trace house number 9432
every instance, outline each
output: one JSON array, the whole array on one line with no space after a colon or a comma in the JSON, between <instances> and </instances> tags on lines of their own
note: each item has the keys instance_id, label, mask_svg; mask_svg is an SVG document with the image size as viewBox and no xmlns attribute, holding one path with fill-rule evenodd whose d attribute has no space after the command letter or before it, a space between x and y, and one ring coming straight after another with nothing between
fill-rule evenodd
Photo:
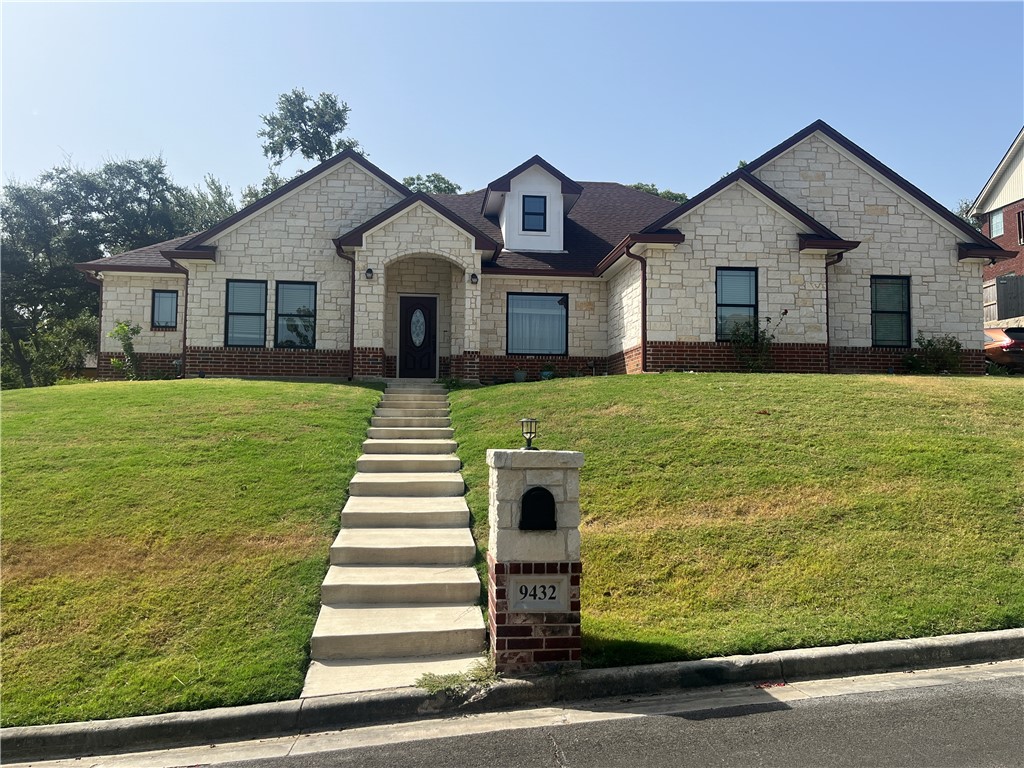
<instances>
[{"instance_id":1,"label":"house number 9432","mask_svg":"<svg viewBox=\"0 0 1024 768\"><path fill-rule=\"evenodd\" d=\"M509 609L515 612L564 612L569 610L569 576L560 574L550 574L548 575L510 575L508 586Z\"/></svg>"}]
</instances>

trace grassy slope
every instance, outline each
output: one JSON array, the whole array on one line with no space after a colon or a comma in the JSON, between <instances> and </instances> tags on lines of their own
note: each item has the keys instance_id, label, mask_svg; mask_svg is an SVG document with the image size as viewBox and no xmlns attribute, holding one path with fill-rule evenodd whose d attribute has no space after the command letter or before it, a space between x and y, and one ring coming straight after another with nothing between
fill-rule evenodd
<instances>
[{"instance_id":1,"label":"grassy slope","mask_svg":"<svg viewBox=\"0 0 1024 768\"><path fill-rule=\"evenodd\" d=\"M290 698L300 691L331 538L378 390L321 384L290 384L207 379L178 382L110 383L4 393L3 402L3 725L101 718Z\"/></svg>"},{"instance_id":2,"label":"grassy slope","mask_svg":"<svg viewBox=\"0 0 1024 768\"><path fill-rule=\"evenodd\" d=\"M527 414L541 419L541 448L582 450L587 456L582 476L584 664L600 666L996 628L1024 625L1024 429L1020 428L1024 388L1018 380L989 378L666 374L658 376L573 379L453 392L453 410L478 541L486 542L486 448L521 446L516 420Z\"/></svg>"}]
</instances>

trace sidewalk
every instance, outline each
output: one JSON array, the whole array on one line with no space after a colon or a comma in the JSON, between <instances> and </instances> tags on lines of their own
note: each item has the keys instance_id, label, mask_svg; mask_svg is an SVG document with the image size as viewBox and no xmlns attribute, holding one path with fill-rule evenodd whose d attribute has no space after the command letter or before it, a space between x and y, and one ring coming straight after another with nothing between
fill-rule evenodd
<instances>
[{"instance_id":1,"label":"sidewalk","mask_svg":"<svg viewBox=\"0 0 1024 768\"><path fill-rule=\"evenodd\" d=\"M511 707L734 683L801 680L904 669L949 666L964 662L1024 658L1024 628L917 639L877 642L621 668L589 670L571 674L502 681L465 697L430 696L420 689L407 688L318 697L248 706L69 724L0 729L4 762L70 757L324 731L378 723L399 722L431 716L487 712Z\"/></svg>"}]
</instances>

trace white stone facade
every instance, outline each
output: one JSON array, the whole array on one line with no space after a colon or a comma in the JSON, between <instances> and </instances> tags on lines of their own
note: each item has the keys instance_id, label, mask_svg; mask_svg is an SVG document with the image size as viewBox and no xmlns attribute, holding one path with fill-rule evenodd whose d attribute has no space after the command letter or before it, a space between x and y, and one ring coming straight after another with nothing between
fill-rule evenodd
<instances>
[{"instance_id":1,"label":"white stone facade","mask_svg":"<svg viewBox=\"0 0 1024 768\"><path fill-rule=\"evenodd\" d=\"M687 239L670 251L648 249L648 341L714 342L716 338L716 276L718 267L757 268L758 317L779 319L784 308L788 313L775 332L777 342L825 344L825 257L800 255L798 235L807 229L756 194L746 185L739 181L669 225L685 233Z\"/></svg>"},{"instance_id":2,"label":"white stone facade","mask_svg":"<svg viewBox=\"0 0 1024 768\"><path fill-rule=\"evenodd\" d=\"M137 275L109 272L104 275L103 284L100 338L100 354L118 353L122 351L121 344L108 335L118 321L125 321L132 325L139 325L142 330L133 342L136 352L154 354L180 354L182 350L184 311L184 276L179 277L148 274ZM152 295L154 290L176 291L178 295L177 308L177 323L175 330L152 330Z\"/></svg>"},{"instance_id":3,"label":"white stone facade","mask_svg":"<svg viewBox=\"0 0 1024 768\"><path fill-rule=\"evenodd\" d=\"M950 334L958 338L965 349L981 349L982 264L957 261L957 245L967 238L946 222L820 134L814 134L753 172L758 178L844 238L861 241L861 246L846 254L842 262L829 270L830 337L832 346L866 347L872 345L870 276L910 276L911 338L922 332L928 337Z\"/></svg>"},{"instance_id":4,"label":"white stone facade","mask_svg":"<svg viewBox=\"0 0 1024 768\"><path fill-rule=\"evenodd\" d=\"M642 316L641 311L641 266L636 260L624 259L624 264L608 279L608 311L607 354L611 355L635 347L641 343Z\"/></svg>"},{"instance_id":5,"label":"white stone facade","mask_svg":"<svg viewBox=\"0 0 1024 768\"><path fill-rule=\"evenodd\" d=\"M276 281L316 282L317 286L316 349L347 349L349 340L349 264L338 257L332 240L398 202L402 196L367 172L355 161L345 161L300 190L282 199L240 226L224 233L211 242L217 247L216 262L187 261L190 272L188 345L219 347L225 344L226 300L226 282L230 279L267 280L267 346L273 346Z\"/></svg>"}]
</instances>

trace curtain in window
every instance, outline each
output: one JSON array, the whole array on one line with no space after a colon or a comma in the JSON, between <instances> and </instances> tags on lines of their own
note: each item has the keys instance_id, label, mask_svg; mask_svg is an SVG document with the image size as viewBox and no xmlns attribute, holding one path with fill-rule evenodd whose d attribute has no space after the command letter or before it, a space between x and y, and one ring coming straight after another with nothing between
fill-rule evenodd
<instances>
[{"instance_id":1,"label":"curtain in window","mask_svg":"<svg viewBox=\"0 0 1024 768\"><path fill-rule=\"evenodd\" d=\"M508 353L545 354L567 354L567 297L562 295L508 295Z\"/></svg>"}]
</instances>

